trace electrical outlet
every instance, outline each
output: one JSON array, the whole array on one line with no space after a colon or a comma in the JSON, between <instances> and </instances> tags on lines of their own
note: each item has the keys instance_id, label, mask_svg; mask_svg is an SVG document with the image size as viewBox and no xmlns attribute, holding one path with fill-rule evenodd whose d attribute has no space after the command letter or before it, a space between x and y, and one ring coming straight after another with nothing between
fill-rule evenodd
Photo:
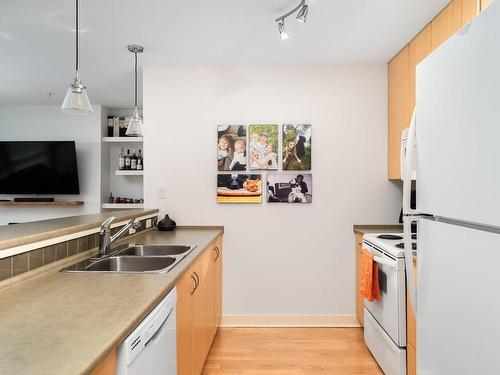
<instances>
[{"instance_id":1,"label":"electrical outlet","mask_svg":"<svg viewBox=\"0 0 500 375\"><path fill-rule=\"evenodd\" d=\"M151 219L147 219L146 222L146 229L149 229L152 225L152 221Z\"/></svg>"},{"instance_id":2,"label":"electrical outlet","mask_svg":"<svg viewBox=\"0 0 500 375\"><path fill-rule=\"evenodd\" d=\"M157 189L157 198L160 199L166 199L166 190L164 186L159 186Z\"/></svg>"}]
</instances>

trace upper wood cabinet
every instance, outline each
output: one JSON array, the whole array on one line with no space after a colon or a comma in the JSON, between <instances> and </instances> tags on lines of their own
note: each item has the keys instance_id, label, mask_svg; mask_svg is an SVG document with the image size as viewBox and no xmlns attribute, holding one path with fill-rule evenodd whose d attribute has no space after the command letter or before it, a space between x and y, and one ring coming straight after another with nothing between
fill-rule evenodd
<instances>
[{"instance_id":1,"label":"upper wood cabinet","mask_svg":"<svg viewBox=\"0 0 500 375\"><path fill-rule=\"evenodd\" d=\"M439 14L431 21L432 29L432 48L435 49L438 47L457 31L462 27L462 4L461 0L454 0Z\"/></svg>"},{"instance_id":2,"label":"upper wood cabinet","mask_svg":"<svg viewBox=\"0 0 500 375\"><path fill-rule=\"evenodd\" d=\"M410 83L409 87L410 103L410 108L413 112L416 102L416 66L425 58L432 52L432 29L430 23L410 42L409 47L409 67L410 71L409 75Z\"/></svg>"},{"instance_id":3,"label":"upper wood cabinet","mask_svg":"<svg viewBox=\"0 0 500 375\"><path fill-rule=\"evenodd\" d=\"M462 27L466 24L476 16L480 11L480 0L463 0L461 1L462 5Z\"/></svg>"},{"instance_id":4,"label":"upper wood cabinet","mask_svg":"<svg viewBox=\"0 0 500 375\"><path fill-rule=\"evenodd\" d=\"M388 71L388 179L400 179L400 152L401 136L403 129L407 128L411 119L410 100L410 69L409 46L407 46L389 62Z\"/></svg>"},{"instance_id":5,"label":"upper wood cabinet","mask_svg":"<svg viewBox=\"0 0 500 375\"><path fill-rule=\"evenodd\" d=\"M487 8L493 1L494 0L480 0L481 11L482 10L483 10Z\"/></svg>"}]
</instances>

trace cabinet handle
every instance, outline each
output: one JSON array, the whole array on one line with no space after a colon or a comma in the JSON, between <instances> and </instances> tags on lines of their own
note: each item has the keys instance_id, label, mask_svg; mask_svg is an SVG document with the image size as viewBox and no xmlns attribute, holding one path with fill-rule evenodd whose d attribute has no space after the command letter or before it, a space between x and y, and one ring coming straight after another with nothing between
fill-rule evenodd
<instances>
[{"instance_id":1,"label":"cabinet handle","mask_svg":"<svg viewBox=\"0 0 500 375\"><path fill-rule=\"evenodd\" d=\"M197 279L197 275L196 272L193 272L192 276L191 274L191 278L193 281L194 282L192 292L191 290L190 294L194 294L199 284L199 279Z\"/></svg>"},{"instance_id":2,"label":"cabinet handle","mask_svg":"<svg viewBox=\"0 0 500 375\"><path fill-rule=\"evenodd\" d=\"M213 249L215 252L216 256L213 260L214 262L218 260L216 259L218 259L220 255L220 251L218 247L214 247Z\"/></svg>"}]
</instances>

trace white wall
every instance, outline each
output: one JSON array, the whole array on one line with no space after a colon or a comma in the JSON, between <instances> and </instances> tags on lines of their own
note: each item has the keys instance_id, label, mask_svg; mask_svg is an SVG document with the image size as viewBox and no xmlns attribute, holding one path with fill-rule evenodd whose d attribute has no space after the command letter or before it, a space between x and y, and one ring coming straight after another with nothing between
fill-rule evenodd
<instances>
[{"instance_id":1,"label":"white wall","mask_svg":"<svg viewBox=\"0 0 500 375\"><path fill-rule=\"evenodd\" d=\"M159 207L163 213L169 213L180 224L224 225L223 315L355 315L355 261L353 223L393 223L397 221L400 208L400 188L387 181L387 85L386 64L351 66L262 66L228 67L147 67L144 71L144 91L145 151L148 156L145 172L145 199L147 207ZM224 124L278 123L312 123L313 204L309 205L216 205L216 125ZM158 186L166 187L166 200L157 199Z\"/></svg>"},{"instance_id":2,"label":"white wall","mask_svg":"<svg viewBox=\"0 0 500 375\"><path fill-rule=\"evenodd\" d=\"M11 222L21 222L76 215L95 213L100 212L101 130L101 105L93 105L94 112L88 116L71 115L63 113L58 105L36 105L10 106L2 105L0 109L0 140L75 140L76 146L80 191L80 195L52 195L58 200L81 200L85 202L83 206L71 208L67 207L0 207L0 226ZM0 195L2 199L12 198L13 196Z\"/></svg>"}]
</instances>

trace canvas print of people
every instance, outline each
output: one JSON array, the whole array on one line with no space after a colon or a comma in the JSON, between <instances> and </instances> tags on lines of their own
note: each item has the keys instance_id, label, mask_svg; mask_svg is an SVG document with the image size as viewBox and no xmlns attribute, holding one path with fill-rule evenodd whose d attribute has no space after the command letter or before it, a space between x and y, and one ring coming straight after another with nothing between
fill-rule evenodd
<instances>
[{"instance_id":1,"label":"canvas print of people","mask_svg":"<svg viewBox=\"0 0 500 375\"><path fill-rule=\"evenodd\" d=\"M262 176L259 174L218 174L217 179L217 203L262 203Z\"/></svg>"},{"instance_id":2,"label":"canvas print of people","mask_svg":"<svg viewBox=\"0 0 500 375\"><path fill-rule=\"evenodd\" d=\"M306 124L296 125L291 125L287 124L283 126L282 136L283 148L283 170L311 170L311 125Z\"/></svg>"},{"instance_id":3,"label":"canvas print of people","mask_svg":"<svg viewBox=\"0 0 500 375\"><path fill-rule=\"evenodd\" d=\"M267 202L272 203L312 203L312 174L268 174L267 179Z\"/></svg>"},{"instance_id":4,"label":"canvas print of people","mask_svg":"<svg viewBox=\"0 0 500 375\"><path fill-rule=\"evenodd\" d=\"M219 171L245 171L247 166L246 137L246 126L240 125L218 125L217 163Z\"/></svg>"},{"instance_id":5,"label":"canvas print of people","mask_svg":"<svg viewBox=\"0 0 500 375\"><path fill-rule=\"evenodd\" d=\"M249 161L251 170L278 170L278 125L249 125Z\"/></svg>"}]
</instances>

